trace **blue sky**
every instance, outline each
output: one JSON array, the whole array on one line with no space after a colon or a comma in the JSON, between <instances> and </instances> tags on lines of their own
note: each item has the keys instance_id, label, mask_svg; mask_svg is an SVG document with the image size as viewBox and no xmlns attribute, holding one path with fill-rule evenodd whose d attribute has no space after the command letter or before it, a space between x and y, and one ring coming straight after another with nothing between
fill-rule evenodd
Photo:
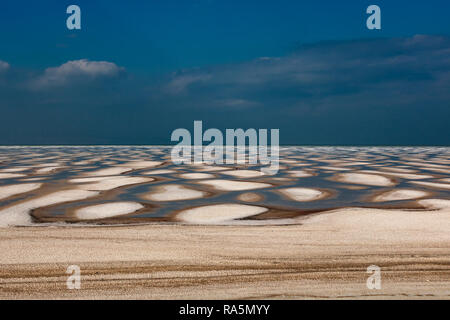
<instances>
[{"instance_id":1,"label":"blue sky","mask_svg":"<svg viewBox=\"0 0 450 320\"><path fill-rule=\"evenodd\" d=\"M407 144L449 145L450 88L450 3L446 1L227 1L41 1L24 4L15 2L3 3L0 12L0 112L0 144L169 144L171 131L180 127L191 128L194 120L204 120L204 127L233 128L279 128L281 142L285 144L351 144L374 145ZM66 28L66 7L71 4L80 5L82 13L82 30L71 31ZM367 30L365 9L371 4L380 5L382 13L382 30Z\"/></svg>"}]
</instances>

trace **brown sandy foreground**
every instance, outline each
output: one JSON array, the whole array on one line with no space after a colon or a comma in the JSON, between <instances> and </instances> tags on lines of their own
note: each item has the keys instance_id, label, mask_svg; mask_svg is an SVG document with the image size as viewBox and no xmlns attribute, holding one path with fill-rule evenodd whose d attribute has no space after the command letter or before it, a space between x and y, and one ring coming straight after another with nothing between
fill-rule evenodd
<instances>
[{"instance_id":1,"label":"brown sandy foreground","mask_svg":"<svg viewBox=\"0 0 450 320\"><path fill-rule=\"evenodd\" d=\"M0 298L5 299L217 299L355 299L450 299L450 218L448 210L412 211L364 209L347 209L307 217L296 225L274 226L208 226L160 224L106 227L31 227L0 229ZM67 290L67 266L76 264L81 267L81 290ZM369 290L365 283L370 274L365 271L370 264L381 267L381 290Z\"/></svg>"}]
</instances>

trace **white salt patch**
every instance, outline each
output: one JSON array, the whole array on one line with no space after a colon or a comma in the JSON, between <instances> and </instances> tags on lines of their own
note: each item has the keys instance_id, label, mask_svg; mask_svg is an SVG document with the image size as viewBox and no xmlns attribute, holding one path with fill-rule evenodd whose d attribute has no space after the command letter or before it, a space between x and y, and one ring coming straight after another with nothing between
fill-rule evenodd
<instances>
[{"instance_id":1,"label":"white salt patch","mask_svg":"<svg viewBox=\"0 0 450 320\"><path fill-rule=\"evenodd\" d=\"M271 180L280 181L295 181L291 178L281 177L273 177L275 178L271 178Z\"/></svg>"},{"instance_id":2,"label":"white salt patch","mask_svg":"<svg viewBox=\"0 0 450 320\"><path fill-rule=\"evenodd\" d=\"M22 181L26 181L24 182L35 181L39 181L44 179L41 177L34 177L32 178L24 178L19 180Z\"/></svg>"},{"instance_id":3,"label":"white salt patch","mask_svg":"<svg viewBox=\"0 0 450 320\"><path fill-rule=\"evenodd\" d=\"M450 189L450 184L439 183L427 182L412 181L409 183L413 183L418 185L425 186L433 188L444 189Z\"/></svg>"},{"instance_id":4,"label":"white salt patch","mask_svg":"<svg viewBox=\"0 0 450 320\"><path fill-rule=\"evenodd\" d=\"M416 171L417 170L403 168L397 167L386 167L382 166L384 167L380 167L380 169L391 171L403 173L415 173Z\"/></svg>"},{"instance_id":5,"label":"white salt patch","mask_svg":"<svg viewBox=\"0 0 450 320\"><path fill-rule=\"evenodd\" d=\"M444 165L442 165L434 164L426 162L407 162L407 164L415 166L419 166L432 168L449 169L450 169L448 166Z\"/></svg>"},{"instance_id":6,"label":"white salt patch","mask_svg":"<svg viewBox=\"0 0 450 320\"><path fill-rule=\"evenodd\" d=\"M200 171L206 171L204 172L214 171L229 170L233 168L221 166L203 165L192 165L193 168Z\"/></svg>"},{"instance_id":7,"label":"white salt patch","mask_svg":"<svg viewBox=\"0 0 450 320\"><path fill-rule=\"evenodd\" d=\"M54 166L52 167L47 167L39 169L35 172L38 174L44 174L49 173L58 169L63 168L63 167L58 166Z\"/></svg>"},{"instance_id":8,"label":"white salt patch","mask_svg":"<svg viewBox=\"0 0 450 320\"><path fill-rule=\"evenodd\" d=\"M302 170L290 170L292 171L287 171L288 174L293 177L308 177L312 176L312 174L306 171Z\"/></svg>"},{"instance_id":9,"label":"white salt patch","mask_svg":"<svg viewBox=\"0 0 450 320\"><path fill-rule=\"evenodd\" d=\"M317 159L318 161L334 164L343 162L341 161L343 160L330 159Z\"/></svg>"},{"instance_id":10,"label":"white salt patch","mask_svg":"<svg viewBox=\"0 0 450 320\"><path fill-rule=\"evenodd\" d=\"M419 203L420 204L430 209L439 209L441 210L450 208L450 200L442 199L426 199L418 201Z\"/></svg>"},{"instance_id":11,"label":"white salt patch","mask_svg":"<svg viewBox=\"0 0 450 320\"><path fill-rule=\"evenodd\" d=\"M435 172L443 173L447 174L450 174L450 170L446 169L435 168L425 167L420 168L423 170L427 170Z\"/></svg>"},{"instance_id":12,"label":"white salt patch","mask_svg":"<svg viewBox=\"0 0 450 320\"><path fill-rule=\"evenodd\" d=\"M222 172L220 173L224 174L229 175L240 178L250 178L262 176L265 174L260 171L252 170L231 170Z\"/></svg>"},{"instance_id":13,"label":"white salt patch","mask_svg":"<svg viewBox=\"0 0 450 320\"><path fill-rule=\"evenodd\" d=\"M204 173L184 173L179 175L181 178L188 179L210 179L216 177L212 174Z\"/></svg>"},{"instance_id":14,"label":"white salt patch","mask_svg":"<svg viewBox=\"0 0 450 320\"><path fill-rule=\"evenodd\" d=\"M263 207L238 204L234 204L223 204L209 205L181 211L177 216L178 219L185 222L199 224L218 224L233 221L231 220L240 219L259 214L260 214L269 210Z\"/></svg>"},{"instance_id":15,"label":"white salt patch","mask_svg":"<svg viewBox=\"0 0 450 320\"><path fill-rule=\"evenodd\" d=\"M400 200L404 200L415 199L427 196L429 193L423 191L406 189L397 189L399 190L394 190L385 192L377 196L373 199L374 202L395 201Z\"/></svg>"},{"instance_id":16,"label":"white salt patch","mask_svg":"<svg viewBox=\"0 0 450 320\"><path fill-rule=\"evenodd\" d=\"M198 183L209 185L215 188L216 189L224 191L237 191L257 189L262 188L271 187L272 185L265 183L254 182L236 181L231 180L215 179L217 180L213 180L199 181Z\"/></svg>"},{"instance_id":17,"label":"white salt patch","mask_svg":"<svg viewBox=\"0 0 450 320\"><path fill-rule=\"evenodd\" d=\"M122 164L120 164L120 166L129 167L129 168L138 169L150 168L158 166L162 164L164 162L158 161L129 161L129 162Z\"/></svg>"},{"instance_id":18,"label":"white salt patch","mask_svg":"<svg viewBox=\"0 0 450 320\"><path fill-rule=\"evenodd\" d=\"M87 165L91 163L91 161L83 160L85 161L81 161L73 162L72 164L77 166L80 165Z\"/></svg>"},{"instance_id":19,"label":"white salt patch","mask_svg":"<svg viewBox=\"0 0 450 320\"><path fill-rule=\"evenodd\" d=\"M298 162L297 160L285 159L283 159L279 161L282 163L293 164L294 164Z\"/></svg>"},{"instance_id":20,"label":"white salt patch","mask_svg":"<svg viewBox=\"0 0 450 320\"><path fill-rule=\"evenodd\" d=\"M97 177L79 178L69 179L68 181L71 183L81 183L96 182L108 180L115 178L123 178L123 176L114 176L116 177L110 176L106 176L104 177Z\"/></svg>"},{"instance_id":21,"label":"white salt patch","mask_svg":"<svg viewBox=\"0 0 450 320\"><path fill-rule=\"evenodd\" d=\"M246 193L242 193L237 196L237 199L241 201L250 202L255 202L260 201L264 198L262 196L256 193L248 192Z\"/></svg>"},{"instance_id":22,"label":"white salt patch","mask_svg":"<svg viewBox=\"0 0 450 320\"><path fill-rule=\"evenodd\" d=\"M122 176L110 177L88 178L84 178L72 179L68 182L75 183L88 183L86 184L78 185L77 187L78 189L87 190L103 191L110 190L124 186L149 182L154 181L154 178L137 177Z\"/></svg>"},{"instance_id":23,"label":"white salt patch","mask_svg":"<svg viewBox=\"0 0 450 320\"><path fill-rule=\"evenodd\" d=\"M0 179L4 179L15 178L25 177L26 176L25 174L11 173L0 173Z\"/></svg>"},{"instance_id":24,"label":"white salt patch","mask_svg":"<svg viewBox=\"0 0 450 320\"><path fill-rule=\"evenodd\" d=\"M333 230L337 230L343 228L351 234L362 236L369 241L373 241L374 237L382 241L387 240L398 240L398 232L407 231L414 237L416 233L423 233L422 235L428 237L432 236L436 243L447 243L449 239L448 232L450 225L450 219L447 218L450 213L450 200L436 199L418 200L418 203L424 206L427 210L387 209L359 208L360 207L338 209L325 212L315 215L310 215L297 219L305 226L309 224L321 225L329 227L332 226Z\"/></svg>"},{"instance_id":25,"label":"white salt patch","mask_svg":"<svg viewBox=\"0 0 450 320\"><path fill-rule=\"evenodd\" d=\"M332 166L323 166L319 168L326 170L339 171L347 171L352 170L347 168L343 168Z\"/></svg>"},{"instance_id":26,"label":"white salt patch","mask_svg":"<svg viewBox=\"0 0 450 320\"><path fill-rule=\"evenodd\" d=\"M337 175L336 179L341 182L357 184L369 185L376 186L390 186L394 185L393 181L385 177L378 175L371 174L355 173L342 173L338 175Z\"/></svg>"},{"instance_id":27,"label":"white salt patch","mask_svg":"<svg viewBox=\"0 0 450 320\"><path fill-rule=\"evenodd\" d=\"M200 198L204 197L206 193L198 190L191 189L181 185L167 185L163 186L159 186L157 191L153 193L146 195L145 198L149 200L156 201L175 201L193 199Z\"/></svg>"},{"instance_id":28,"label":"white salt patch","mask_svg":"<svg viewBox=\"0 0 450 320\"><path fill-rule=\"evenodd\" d=\"M386 172L370 170L361 170L360 172L364 173L373 174L378 174L395 177L412 180L427 179L433 178L433 176L428 175L416 174L406 173Z\"/></svg>"},{"instance_id":29,"label":"white salt patch","mask_svg":"<svg viewBox=\"0 0 450 320\"><path fill-rule=\"evenodd\" d=\"M279 218L275 219L264 219L256 220L258 219L249 220L251 219L245 220L232 220L220 223L215 223L217 224L234 226L238 225L239 226L272 226L291 225L298 224L300 223L298 219L296 218L286 218L282 219Z\"/></svg>"},{"instance_id":30,"label":"white salt patch","mask_svg":"<svg viewBox=\"0 0 450 320\"><path fill-rule=\"evenodd\" d=\"M295 163L297 164L292 164L289 166L294 167L304 167L311 166L311 163Z\"/></svg>"},{"instance_id":31,"label":"white salt patch","mask_svg":"<svg viewBox=\"0 0 450 320\"><path fill-rule=\"evenodd\" d=\"M147 171L139 174L148 175L156 175L167 174L176 173L176 171L175 170L167 169L161 169L157 170Z\"/></svg>"},{"instance_id":32,"label":"white salt patch","mask_svg":"<svg viewBox=\"0 0 450 320\"><path fill-rule=\"evenodd\" d=\"M13 168L8 168L0 169L0 173L11 173L24 171L30 169L27 167L17 167Z\"/></svg>"},{"instance_id":33,"label":"white salt patch","mask_svg":"<svg viewBox=\"0 0 450 320\"><path fill-rule=\"evenodd\" d=\"M128 172L132 170L132 168L116 167L110 167L112 168L107 168L101 169L91 172L86 172L85 175L88 176L109 176L118 175L123 173Z\"/></svg>"},{"instance_id":34,"label":"white salt patch","mask_svg":"<svg viewBox=\"0 0 450 320\"><path fill-rule=\"evenodd\" d=\"M28 192L35 190L41 187L42 183L26 183L24 184L17 184L4 186L0 186L0 199L4 199L12 196Z\"/></svg>"},{"instance_id":35,"label":"white salt patch","mask_svg":"<svg viewBox=\"0 0 450 320\"><path fill-rule=\"evenodd\" d=\"M79 190L65 190L52 193L48 195L36 198L7 208L0 211L0 227L29 225L33 222L29 213L33 209L44 207L61 203L75 201L84 199L98 195L98 192Z\"/></svg>"},{"instance_id":36,"label":"white salt patch","mask_svg":"<svg viewBox=\"0 0 450 320\"><path fill-rule=\"evenodd\" d=\"M292 199L293 200L303 202L308 201L312 201L320 199L324 197L325 193L319 190L308 188L304 188L295 187L291 188L279 189L278 191L284 195Z\"/></svg>"},{"instance_id":37,"label":"white salt patch","mask_svg":"<svg viewBox=\"0 0 450 320\"><path fill-rule=\"evenodd\" d=\"M371 163L367 162L343 162L338 164L340 165L338 166L355 166L368 165Z\"/></svg>"},{"instance_id":38,"label":"white salt patch","mask_svg":"<svg viewBox=\"0 0 450 320\"><path fill-rule=\"evenodd\" d=\"M75 211L75 215L80 219L85 220L91 220L107 218L117 216L129 214L137 211L143 208L142 204L135 202L116 202L112 203L109 203L90 206L79 209Z\"/></svg>"},{"instance_id":39,"label":"white salt patch","mask_svg":"<svg viewBox=\"0 0 450 320\"><path fill-rule=\"evenodd\" d=\"M40 163L33 166L39 168L48 167L54 167L61 166L61 163L53 162L49 163ZM41 159L38 161L42 161L44 159Z\"/></svg>"}]
</instances>

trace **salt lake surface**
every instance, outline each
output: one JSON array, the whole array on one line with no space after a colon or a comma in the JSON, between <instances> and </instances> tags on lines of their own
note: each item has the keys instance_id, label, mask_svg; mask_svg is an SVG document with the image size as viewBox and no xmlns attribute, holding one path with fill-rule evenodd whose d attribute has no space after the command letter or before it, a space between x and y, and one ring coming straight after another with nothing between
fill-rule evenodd
<instances>
[{"instance_id":1,"label":"salt lake surface","mask_svg":"<svg viewBox=\"0 0 450 320\"><path fill-rule=\"evenodd\" d=\"M232 165L176 165L171 162L169 146L48 146L34 147L0 147L0 227L31 225L67 224L71 226L90 224L156 223L235 224L281 224L300 223L298 218L310 214L316 214L338 208L351 208L355 207L415 210L424 210L422 199L450 199L450 147L280 147L280 169L276 175L261 174L261 165L238 164Z\"/></svg>"}]
</instances>

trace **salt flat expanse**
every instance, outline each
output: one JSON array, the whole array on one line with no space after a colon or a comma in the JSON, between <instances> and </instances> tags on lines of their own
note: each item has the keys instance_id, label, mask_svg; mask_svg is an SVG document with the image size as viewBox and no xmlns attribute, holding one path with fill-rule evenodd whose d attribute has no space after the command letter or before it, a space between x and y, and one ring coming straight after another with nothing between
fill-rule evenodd
<instances>
[{"instance_id":1,"label":"salt flat expanse","mask_svg":"<svg viewBox=\"0 0 450 320\"><path fill-rule=\"evenodd\" d=\"M0 279L2 286L0 298L17 299L32 298L49 299L60 298L111 299L261 299L267 297L285 299L448 299L450 284L449 258L450 236L449 201L442 199L419 200L428 209L421 211L360 208L340 209L303 217L300 224L283 226L183 225L151 225L111 227L47 228L8 228L0 232ZM65 270L70 263L80 265L82 272L82 290L67 290ZM366 286L368 265L377 264L382 268L382 286L380 290L368 290ZM190 213L203 224L203 219L211 221L211 210L199 212ZM250 208L247 213L257 213L256 209ZM226 215L228 210L218 210Z\"/></svg>"}]
</instances>

